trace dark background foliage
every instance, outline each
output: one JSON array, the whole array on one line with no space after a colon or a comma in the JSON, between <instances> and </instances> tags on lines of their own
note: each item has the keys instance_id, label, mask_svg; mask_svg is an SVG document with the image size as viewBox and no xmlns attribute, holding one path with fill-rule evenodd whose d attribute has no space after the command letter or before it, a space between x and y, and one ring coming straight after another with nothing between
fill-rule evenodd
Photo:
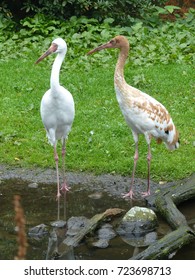
<instances>
[{"instance_id":1,"label":"dark background foliage","mask_svg":"<svg viewBox=\"0 0 195 280\"><path fill-rule=\"evenodd\" d=\"M6 1L2 1L1 8L0 6L1 11L12 17L17 21L27 16L33 16L37 13L43 13L54 18L59 19L68 19L73 15L78 17L83 16L90 18L95 18L102 22L105 18L110 17L114 18L117 24L122 22L126 22L132 17L141 17L144 10L149 8L154 5L161 5L165 3L165 0L129 0L125 1L121 0L111 0L107 1L99 0L56 0L52 1L44 0L8 0Z\"/></svg>"}]
</instances>

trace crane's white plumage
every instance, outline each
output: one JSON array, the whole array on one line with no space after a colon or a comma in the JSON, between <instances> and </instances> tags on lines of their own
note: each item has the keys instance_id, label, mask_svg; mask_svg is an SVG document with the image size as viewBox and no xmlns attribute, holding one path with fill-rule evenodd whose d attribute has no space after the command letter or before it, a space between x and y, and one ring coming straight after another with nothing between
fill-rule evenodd
<instances>
[{"instance_id":1,"label":"crane's white plumage","mask_svg":"<svg viewBox=\"0 0 195 280\"><path fill-rule=\"evenodd\" d=\"M43 123L45 127L48 139L51 144L54 148L54 157L56 162L57 180L57 187L58 189L57 194L57 198L61 197L60 196L59 179L58 168L58 156L56 148L58 140L62 139L62 146L63 168L64 168L65 145L65 141L71 129L72 124L74 119L75 112L74 101L72 96L70 92L59 84L59 77L61 65L63 61L67 51L67 46L65 41L61 38L56 38L52 43L50 47L36 62L37 64L43 59L52 53L56 53L57 55L53 64L51 73L50 84L50 88L42 97L40 110ZM65 178L65 173L64 175L64 182L62 186L62 190L67 191L68 189Z\"/></svg>"},{"instance_id":2,"label":"crane's white plumage","mask_svg":"<svg viewBox=\"0 0 195 280\"><path fill-rule=\"evenodd\" d=\"M150 143L153 136L159 144L163 141L168 149L173 150L179 147L179 134L166 108L159 102L147 94L127 84L124 77L124 68L125 62L128 56L129 48L128 40L123 36L117 36L107 43L100 46L90 51L89 54L108 48L116 48L120 49L119 55L115 70L114 79L114 83L117 99L121 110L127 123L131 129L135 143L134 165L130 189L128 193L123 197L128 197L132 198L133 194L133 190L132 190L134 179L134 175L138 158L138 140L139 134L144 134L148 147L148 153L147 157L148 163L148 190L142 194L145 196L150 194L150 168L151 154Z\"/></svg>"}]
</instances>

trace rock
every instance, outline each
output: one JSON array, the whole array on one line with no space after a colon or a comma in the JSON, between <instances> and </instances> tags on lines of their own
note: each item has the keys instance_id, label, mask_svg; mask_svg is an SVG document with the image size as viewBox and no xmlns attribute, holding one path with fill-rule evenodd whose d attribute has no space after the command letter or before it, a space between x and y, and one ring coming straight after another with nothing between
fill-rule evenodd
<instances>
[{"instance_id":1,"label":"rock","mask_svg":"<svg viewBox=\"0 0 195 280\"><path fill-rule=\"evenodd\" d=\"M141 207L133 207L126 213L116 231L126 243L136 247L140 247L149 245L157 239L157 235L155 231L155 230L158 225L158 223L156 215L153 210L147 208Z\"/></svg>"},{"instance_id":2,"label":"rock","mask_svg":"<svg viewBox=\"0 0 195 280\"><path fill-rule=\"evenodd\" d=\"M107 248L109 245L109 240L110 240L116 236L116 232L113 230L112 225L111 225L107 223L103 225L102 226L97 232L97 237L99 240L92 243L92 246L100 248Z\"/></svg>"},{"instance_id":3,"label":"rock","mask_svg":"<svg viewBox=\"0 0 195 280\"><path fill-rule=\"evenodd\" d=\"M113 230L112 225L105 223L107 224L105 224L99 229L97 233L98 233L98 238L100 239L109 240L115 237L116 236L116 232Z\"/></svg>"},{"instance_id":4,"label":"rock","mask_svg":"<svg viewBox=\"0 0 195 280\"><path fill-rule=\"evenodd\" d=\"M98 248L102 248L103 249L108 247L109 245L109 244L108 240L104 239L100 239L102 240L99 240L95 242L92 243L93 246Z\"/></svg>"},{"instance_id":5,"label":"rock","mask_svg":"<svg viewBox=\"0 0 195 280\"><path fill-rule=\"evenodd\" d=\"M87 225L89 221L86 217L82 216L78 217L71 217L67 222L67 228L68 226L67 235L70 236L74 236L82 229Z\"/></svg>"},{"instance_id":6,"label":"rock","mask_svg":"<svg viewBox=\"0 0 195 280\"><path fill-rule=\"evenodd\" d=\"M47 226L45 224L42 224L38 225L34 227L29 229L28 235L33 238L37 238L39 239L45 236L45 235L49 235L48 234Z\"/></svg>"},{"instance_id":7,"label":"rock","mask_svg":"<svg viewBox=\"0 0 195 280\"><path fill-rule=\"evenodd\" d=\"M86 224L81 227L76 235L72 236L67 236L63 242L65 244L69 246L73 246L74 247L78 246L79 242L88 234L94 232L94 231L104 220L109 218L110 219L116 216L118 216L125 211L123 209L117 208L110 208L108 209L102 213L94 215L91 219L88 220L87 218L83 217L86 222Z\"/></svg>"},{"instance_id":8,"label":"rock","mask_svg":"<svg viewBox=\"0 0 195 280\"><path fill-rule=\"evenodd\" d=\"M53 227L60 228L64 228L66 225L67 224L66 221L60 220L58 220L51 223L52 228Z\"/></svg>"},{"instance_id":9,"label":"rock","mask_svg":"<svg viewBox=\"0 0 195 280\"><path fill-rule=\"evenodd\" d=\"M120 234L131 233L141 233L148 232L153 230L157 227L158 223L156 215L153 210L147 208L141 207L136 207L138 206L131 208L125 215L122 219L121 223L118 229L117 230Z\"/></svg>"}]
</instances>

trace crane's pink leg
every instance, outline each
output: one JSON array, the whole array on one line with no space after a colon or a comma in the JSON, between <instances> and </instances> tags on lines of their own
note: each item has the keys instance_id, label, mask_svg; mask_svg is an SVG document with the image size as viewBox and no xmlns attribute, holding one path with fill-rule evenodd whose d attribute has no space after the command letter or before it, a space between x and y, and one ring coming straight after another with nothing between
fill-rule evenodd
<instances>
[{"instance_id":1,"label":"crane's pink leg","mask_svg":"<svg viewBox=\"0 0 195 280\"><path fill-rule=\"evenodd\" d=\"M147 192L143 192L142 195L144 197L150 195L150 167L151 159L151 155L150 142L148 145L148 153L147 157L148 165L148 183Z\"/></svg>"},{"instance_id":2,"label":"crane's pink leg","mask_svg":"<svg viewBox=\"0 0 195 280\"><path fill-rule=\"evenodd\" d=\"M60 194L59 179L59 175L58 164L58 160L59 160L56 148L56 143L54 146L54 158L56 163L56 167L57 183L57 200L58 206L57 210L58 208L57 213L57 218L59 221L60 213L60 198L61 194Z\"/></svg>"},{"instance_id":3,"label":"crane's pink leg","mask_svg":"<svg viewBox=\"0 0 195 280\"><path fill-rule=\"evenodd\" d=\"M122 197L126 198L124 197L130 197L132 200L133 196L133 190L134 176L136 168L137 161L139 157L138 150L138 142L135 143L135 148L134 161L134 165L132 175L131 183L129 192Z\"/></svg>"},{"instance_id":4,"label":"crane's pink leg","mask_svg":"<svg viewBox=\"0 0 195 280\"><path fill-rule=\"evenodd\" d=\"M66 152L65 139L63 139L62 148L62 159L63 175L63 183L61 187L61 191L64 192L65 192L69 191L69 187L67 185L65 175L65 156Z\"/></svg>"},{"instance_id":5,"label":"crane's pink leg","mask_svg":"<svg viewBox=\"0 0 195 280\"><path fill-rule=\"evenodd\" d=\"M60 197L60 193L59 180L59 175L58 164L58 160L59 160L56 148L56 143L54 146L54 158L56 163L56 167L57 181L57 199L58 201Z\"/></svg>"}]
</instances>

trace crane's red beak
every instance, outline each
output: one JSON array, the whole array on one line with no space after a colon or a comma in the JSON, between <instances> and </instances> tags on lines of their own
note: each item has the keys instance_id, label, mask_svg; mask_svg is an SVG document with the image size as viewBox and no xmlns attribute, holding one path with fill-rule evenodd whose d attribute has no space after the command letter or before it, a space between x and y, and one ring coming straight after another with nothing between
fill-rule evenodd
<instances>
[{"instance_id":1,"label":"crane's red beak","mask_svg":"<svg viewBox=\"0 0 195 280\"><path fill-rule=\"evenodd\" d=\"M113 46L111 42L110 41L106 43L95 48L87 53L87 55L89 55L95 52L97 52L107 48L113 48Z\"/></svg>"},{"instance_id":2,"label":"crane's red beak","mask_svg":"<svg viewBox=\"0 0 195 280\"><path fill-rule=\"evenodd\" d=\"M40 56L36 62L34 63L37 64L46 57L56 51L58 46L56 45L58 44L53 43L52 44L48 50L41 56Z\"/></svg>"}]
</instances>

